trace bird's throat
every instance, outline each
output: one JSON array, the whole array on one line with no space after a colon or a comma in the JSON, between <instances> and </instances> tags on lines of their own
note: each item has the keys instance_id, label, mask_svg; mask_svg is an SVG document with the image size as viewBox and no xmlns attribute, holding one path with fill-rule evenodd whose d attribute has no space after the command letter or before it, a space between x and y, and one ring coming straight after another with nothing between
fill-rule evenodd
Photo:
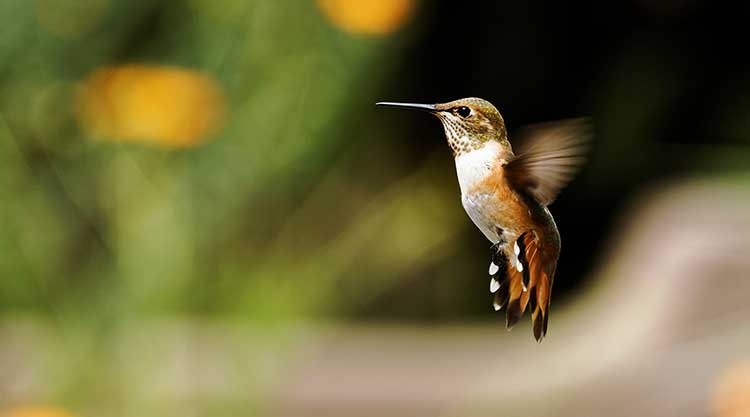
<instances>
[{"instance_id":1,"label":"bird's throat","mask_svg":"<svg viewBox=\"0 0 750 417\"><path fill-rule=\"evenodd\" d=\"M475 148L456 155L455 160L457 175L462 194L469 193L485 180L495 170L498 165L503 163L502 154L502 148L498 142L494 141L488 141Z\"/></svg>"}]
</instances>

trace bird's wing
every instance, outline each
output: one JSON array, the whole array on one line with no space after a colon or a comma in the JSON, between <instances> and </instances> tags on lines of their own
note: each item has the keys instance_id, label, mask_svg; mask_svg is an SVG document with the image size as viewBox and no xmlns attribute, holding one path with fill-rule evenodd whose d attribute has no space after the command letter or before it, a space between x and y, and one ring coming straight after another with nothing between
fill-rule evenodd
<instances>
[{"instance_id":1,"label":"bird's wing","mask_svg":"<svg viewBox=\"0 0 750 417\"><path fill-rule=\"evenodd\" d=\"M546 206L553 202L559 192L569 181L584 161L584 157L591 134L591 125L588 119L578 118L540 124L527 127L520 132L521 139L515 157L504 166L507 179L518 189L524 190L542 204Z\"/></svg>"}]
</instances>

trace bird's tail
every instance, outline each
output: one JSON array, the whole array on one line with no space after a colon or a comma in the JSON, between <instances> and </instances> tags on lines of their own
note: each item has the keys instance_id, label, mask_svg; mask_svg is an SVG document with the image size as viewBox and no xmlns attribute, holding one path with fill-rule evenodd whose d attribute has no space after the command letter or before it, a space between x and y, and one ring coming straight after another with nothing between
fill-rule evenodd
<instances>
[{"instance_id":1,"label":"bird's tail","mask_svg":"<svg viewBox=\"0 0 750 417\"><path fill-rule=\"evenodd\" d=\"M493 306L497 311L507 306L506 315L506 326L510 329L521 319L528 305L532 317L534 337L537 341L541 341L546 334L548 321L552 281L554 276L555 262L545 265L543 254L539 247L536 235L533 231L526 231L509 248L499 247L494 253L490 267L491 282L489 287L494 296Z\"/></svg>"}]
</instances>

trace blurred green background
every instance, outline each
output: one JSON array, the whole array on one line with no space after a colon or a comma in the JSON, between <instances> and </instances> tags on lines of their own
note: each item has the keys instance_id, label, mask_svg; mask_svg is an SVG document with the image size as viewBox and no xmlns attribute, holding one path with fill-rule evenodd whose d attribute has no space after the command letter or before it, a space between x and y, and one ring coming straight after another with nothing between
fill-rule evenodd
<instances>
[{"instance_id":1,"label":"blurred green background","mask_svg":"<svg viewBox=\"0 0 750 417\"><path fill-rule=\"evenodd\" d=\"M0 415L360 415L370 406L372 415L483 415L459 388L431 393L435 396L373 397L338 390L347 373L309 382L288 370L312 368L310 375L326 374L325 358L307 356L314 345L323 357L329 346L346 346L330 355L366 364L368 348L387 364L435 347L433 369L446 357L467 357L455 369L486 370L461 340L484 346L486 356L517 358L515 351L558 357L571 342L597 344L591 332L555 334L556 318L604 316L596 294L623 295L607 286L640 279L645 269L623 270L607 266L636 223L657 212L675 225L647 238L647 255L684 245L686 260L711 255L715 225L701 226L698 219L726 220L726 236L744 236L750 178L750 73L743 42L748 8L685 0L571 4L545 1L468 3L398 0L240 1L0 0L0 408ZM593 116L597 135L589 163L551 208L563 238L549 342L533 344L525 321L510 336L491 307L485 274L489 245L462 212L452 159L438 122L424 115L374 109L376 100L439 102L467 96L486 97L502 111L511 131L525 124L584 115ZM420 366L411 373L383 366L351 374L383 381L426 381ZM558 399L532 413L509 405L508 415L581 415L581 408ZM739 255L732 280L748 279L745 241L720 251ZM679 409L678 415L727 415L721 405ZM748 300L731 280L736 297L730 324ZM667 326L693 328L702 319L688 315ZM300 394L309 386L332 386L329 396ZM704 389L725 363L705 368ZM668 191L686 180L684 203ZM623 257L622 265L646 265L644 256ZM685 296L667 289L659 304ZM550 387L537 389L554 399L561 394ZM637 329L642 323L624 322L622 329ZM363 385L361 392L377 392L379 386ZM495 393L476 394L492 403ZM750 334L740 326L743 344Z\"/></svg>"}]
</instances>

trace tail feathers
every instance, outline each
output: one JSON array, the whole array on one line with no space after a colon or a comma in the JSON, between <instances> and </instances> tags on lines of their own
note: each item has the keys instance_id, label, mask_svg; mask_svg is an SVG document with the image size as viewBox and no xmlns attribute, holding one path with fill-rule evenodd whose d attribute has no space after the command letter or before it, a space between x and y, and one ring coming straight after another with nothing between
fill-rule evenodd
<instances>
[{"instance_id":1,"label":"tail feathers","mask_svg":"<svg viewBox=\"0 0 750 417\"><path fill-rule=\"evenodd\" d=\"M541 341L546 336L549 313L549 298L548 294L542 295L543 290L535 288L535 293L533 299L530 303L532 314L532 319L534 336L537 341ZM543 284L538 287L536 288L542 287Z\"/></svg>"},{"instance_id":2,"label":"tail feathers","mask_svg":"<svg viewBox=\"0 0 750 417\"><path fill-rule=\"evenodd\" d=\"M536 309L532 314L533 330L534 336L537 341L541 341L545 335L546 331L546 326L544 326L545 320L545 315L541 311L541 309Z\"/></svg>"},{"instance_id":3,"label":"tail feathers","mask_svg":"<svg viewBox=\"0 0 750 417\"><path fill-rule=\"evenodd\" d=\"M534 336L537 341L541 341L546 334L549 311L551 280L555 265L548 269L543 261L543 255L539 248L535 233L531 231L526 231L513 244L512 248L498 248L498 253L493 258L493 264L502 266L494 269L495 274L491 278L490 288L494 295L493 305L496 311L506 306L506 326L510 329L519 321L528 307L531 312Z\"/></svg>"},{"instance_id":4,"label":"tail feathers","mask_svg":"<svg viewBox=\"0 0 750 417\"><path fill-rule=\"evenodd\" d=\"M496 312L500 310L507 305L508 299L508 287L507 282L503 282L495 293L493 302L493 306Z\"/></svg>"},{"instance_id":5,"label":"tail feathers","mask_svg":"<svg viewBox=\"0 0 750 417\"><path fill-rule=\"evenodd\" d=\"M520 319L523 315L524 311L521 307L518 299L509 302L508 308L506 312L506 327L510 330Z\"/></svg>"}]
</instances>

